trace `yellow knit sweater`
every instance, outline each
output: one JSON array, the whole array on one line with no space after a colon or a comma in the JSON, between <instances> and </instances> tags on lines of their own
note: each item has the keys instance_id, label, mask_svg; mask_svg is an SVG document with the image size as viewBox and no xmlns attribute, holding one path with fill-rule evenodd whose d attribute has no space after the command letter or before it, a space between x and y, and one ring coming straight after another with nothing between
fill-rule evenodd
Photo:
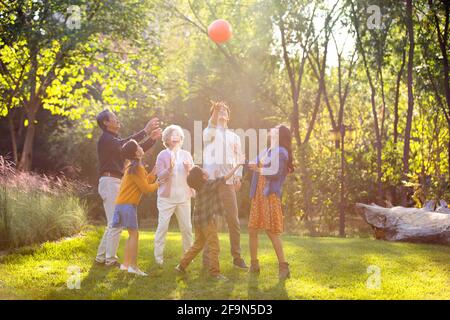
<instances>
[{"instance_id":1,"label":"yellow knit sweater","mask_svg":"<svg viewBox=\"0 0 450 320\"><path fill-rule=\"evenodd\" d=\"M148 193L156 191L158 188L158 182L156 182L156 176L152 174L148 174L144 167L140 164L137 169L135 174L129 173L127 169L123 178L122 179L120 187L119 194L116 200L116 204L132 204L137 206L139 204L141 197L143 193Z\"/></svg>"}]
</instances>

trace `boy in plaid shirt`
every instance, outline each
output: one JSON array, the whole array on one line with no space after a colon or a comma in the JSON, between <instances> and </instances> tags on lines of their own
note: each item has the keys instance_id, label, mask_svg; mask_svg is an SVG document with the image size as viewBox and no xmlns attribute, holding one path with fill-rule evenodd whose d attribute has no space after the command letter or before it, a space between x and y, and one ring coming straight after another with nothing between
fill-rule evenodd
<instances>
[{"instance_id":1,"label":"boy in plaid shirt","mask_svg":"<svg viewBox=\"0 0 450 320\"><path fill-rule=\"evenodd\" d=\"M180 273L186 273L185 270L192 260L208 245L209 250L208 253L210 262L209 267L209 272L212 277L218 280L226 280L226 277L220 274L219 257L219 250L220 252L219 242L215 219L217 215L225 216L224 208L219 196L218 191L219 186L230 178L241 165L236 165L226 176L212 180L208 180L209 175L206 171L196 165L189 173L187 180L188 185L196 191L194 214L195 241L191 248L185 253L182 259L175 269Z\"/></svg>"}]
</instances>

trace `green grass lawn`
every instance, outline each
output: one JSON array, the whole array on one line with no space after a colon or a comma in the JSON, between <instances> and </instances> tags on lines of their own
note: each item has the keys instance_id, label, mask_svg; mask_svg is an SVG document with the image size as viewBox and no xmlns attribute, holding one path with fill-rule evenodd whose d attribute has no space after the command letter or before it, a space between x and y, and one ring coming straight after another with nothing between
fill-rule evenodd
<instances>
[{"instance_id":1,"label":"green grass lawn","mask_svg":"<svg viewBox=\"0 0 450 320\"><path fill-rule=\"evenodd\" d=\"M176 232L169 233L166 248L166 266L162 269L157 268L154 263L152 250L154 233L149 231L141 231L139 260L142 269L150 273L150 277L137 277L118 270L93 265L93 260L102 232L102 228L90 228L81 236L57 242L51 242L31 248L26 248L0 258L0 299L216 299L450 299L450 247L434 245L399 243L392 243L368 239L313 238L290 236L283 237L287 259L291 265L291 278L284 282L279 282L277 277L278 267L276 258L269 241L263 234L260 238L260 261L262 269L259 278L232 268L227 234L220 234L221 246L221 269L230 282L212 282L201 270L201 259L197 258L190 267L188 278L178 277L173 269L181 255L181 235ZM371 264L381 269L381 288L368 290L366 283L371 274L367 273L367 269ZM67 289L68 269L72 265L81 269L81 289ZM248 235L242 234L244 256L248 262ZM124 231L118 255L122 255L125 236Z\"/></svg>"}]
</instances>

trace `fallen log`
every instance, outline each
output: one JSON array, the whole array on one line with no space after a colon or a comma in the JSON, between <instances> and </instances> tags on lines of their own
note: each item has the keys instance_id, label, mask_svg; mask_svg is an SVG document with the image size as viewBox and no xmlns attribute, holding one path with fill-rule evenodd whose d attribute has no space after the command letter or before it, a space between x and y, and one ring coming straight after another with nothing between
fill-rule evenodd
<instances>
[{"instance_id":1,"label":"fallen log","mask_svg":"<svg viewBox=\"0 0 450 320\"><path fill-rule=\"evenodd\" d=\"M386 208L373 204L370 205L359 203L355 206L364 210L363 218L374 230L375 238L393 241L397 241L420 242L431 243L450 244L450 214L438 212L430 211L425 208L409 208L398 206L390 208Z\"/></svg>"}]
</instances>

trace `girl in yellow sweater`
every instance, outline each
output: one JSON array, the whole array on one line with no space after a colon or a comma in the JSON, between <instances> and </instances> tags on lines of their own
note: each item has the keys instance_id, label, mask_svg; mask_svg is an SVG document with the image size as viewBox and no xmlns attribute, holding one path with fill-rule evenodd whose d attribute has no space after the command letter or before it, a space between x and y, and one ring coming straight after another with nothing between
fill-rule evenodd
<instances>
[{"instance_id":1,"label":"girl in yellow sweater","mask_svg":"<svg viewBox=\"0 0 450 320\"><path fill-rule=\"evenodd\" d=\"M127 228L129 235L125 248L123 265L122 263L119 269L143 276L148 275L137 267L138 239L139 237L137 215L137 205L139 204L142 194L156 191L159 185L153 172L148 174L141 162L144 152L143 150L135 140L131 140L122 146L122 154L124 158L131 161L130 165L126 168L124 176L122 179L118 196L116 200L116 205L113 220L112 227L117 228Z\"/></svg>"}]
</instances>

